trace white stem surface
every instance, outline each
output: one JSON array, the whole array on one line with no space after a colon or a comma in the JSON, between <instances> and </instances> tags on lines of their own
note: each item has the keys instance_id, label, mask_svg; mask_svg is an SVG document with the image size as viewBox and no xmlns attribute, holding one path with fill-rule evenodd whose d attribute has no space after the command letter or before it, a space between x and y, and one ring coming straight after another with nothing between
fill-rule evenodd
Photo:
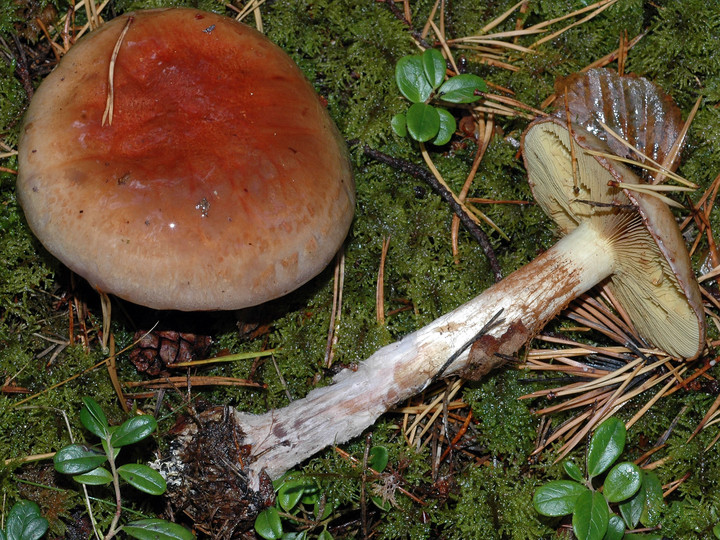
<instances>
[{"instance_id":1,"label":"white stem surface","mask_svg":"<svg viewBox=\"0 0 720 540\"><path fill-rule=\"evenodd\" d=\"M497 363L497 355L512 355L572 300L609 276L613 271L614 263L606 242L588 223L580 226L542 255L470 301L397 342L382 348L361 364L356 372L345 370L337 375L333 385L311 391L307 396L283 408L257 416L234 411L235 424L245 435L243 443L252 445L253 462L249 465L251 483L256 483L258 474L264 469L273 479L327 446L344 442L358 435L396 404L420 392L434 380L455 373L484 374L489 364ZM485 326L486 330L469 352L468 346ZM448 361L455 353L456 357L449 366Z\"/></svg>"}]
</instances>

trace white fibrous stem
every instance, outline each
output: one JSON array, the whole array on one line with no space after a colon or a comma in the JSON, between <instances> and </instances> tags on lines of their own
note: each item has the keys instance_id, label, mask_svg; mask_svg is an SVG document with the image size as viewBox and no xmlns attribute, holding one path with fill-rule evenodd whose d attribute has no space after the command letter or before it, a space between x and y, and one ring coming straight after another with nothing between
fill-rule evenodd
<instances>
[{"instance_id":1,"label":"white fibrous stem","mask_svg":"<svg viewBox=\"0 0 720 540\"><path fill-rule=\"evenodd\" d=\"M232 410L231 418L244 436L243 444L252 446L251 459L247 468L250 484L257 488L258 476L263 470L273 479L327 446L344 442L360 434L393 406L420 392L435 380L454 374L480 375L489 370L488 365L498 365L497 359L514 353L572 300L603 280L613 272L614 264L607 240L589 223L580 226L539 257L470 301L397 342L382 348L358 366L357 371L344 370L336 376L332 385L311 391L307 396L283 408L256 416Z\"/></svg>"}]
</instances>

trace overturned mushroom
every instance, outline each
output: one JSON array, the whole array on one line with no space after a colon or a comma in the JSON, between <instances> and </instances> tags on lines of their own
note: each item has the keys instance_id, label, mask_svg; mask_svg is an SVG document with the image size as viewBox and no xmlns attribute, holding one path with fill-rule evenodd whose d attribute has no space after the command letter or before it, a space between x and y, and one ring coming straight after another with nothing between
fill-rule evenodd
<instances>
[{"instance_id":1,"label":"overturned mushroom","mask_svg":"<svg viewBox=\"0 0 720 540\"><path fill-rule=\"evenodd\" d=\"M565 237L542 255L464 305L393 344L382 348L361 364L356 372L342 371L331 386L317 389L284 408L256 416L227 408L210 410L183 426L169 458L163 463L176 503L197 520L209 515L194 496L196 457L202 455L203 494L216 493L216 504L233 504L231 493L222 485L229 455L237 448L244 449L240 467L234 465L233 480L247 482L256 505L267 499L257 497L267 489L267 477L275 478L329 444L344 442L360 433L390 408L420 391L439 378L457 374L467 377L481 376L519 348L572 300L607 279L634 318L645 339L678 357L695 358L704 346L705 327L700 295L679 230L668 208L657 199L618 188L615 183L640 184L637 174L625 166L586 153L589 148L609 151L605 142L576 125L569 132L564 114L535 121L524 134L523 149L531 187L541 207L557 221ZM248 500L237 500L239 516L248 510ZM211 435L230 431L233 437L221 442ZM218 448L224 448L222 460L213 460ZM578 163L575 172L570 159L574 153Z\"/></svg>"},{"instance_id":2,"label":"overturned mushroom","mask_svg":"<svg viewBox=\"0 0 720 540\"><path fill-rule=\"evenodd\" d=\"M116 18L78 42L40 86L27 112L19 148L18 196L30 227L48 250L97 289L155 309L202 310L236 309L256 305L290 292L317 275L331 260L343 242L353 216L355 194L345 144L316 93L289 56L254 29L226 17L191 9L159 9L132 13Z\"/></svg>"}]
</instances>

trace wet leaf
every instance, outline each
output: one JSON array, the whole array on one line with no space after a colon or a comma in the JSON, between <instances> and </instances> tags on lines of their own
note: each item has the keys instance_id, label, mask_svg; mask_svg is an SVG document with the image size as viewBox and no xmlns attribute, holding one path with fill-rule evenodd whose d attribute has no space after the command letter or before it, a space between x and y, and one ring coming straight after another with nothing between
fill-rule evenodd
<instances>
[{"instance_id":1,"label":"wet leaf","mask_svg":"<svg viewBox=\"0 0 720 540\"><path fill-rule=\"evenodd\" d=\"M283 533L282 523L277 509L273 507L269 507L258 514L254 524L254 528L258 535L267 540L277 540L281 538Z\"/></svg>"},{"instance_id":2,"label":"wet leaf","mask_svg":"<svg viewBox=\"0 0 720 540\"><path fill-rule=\"evenodd\" d=\"M422 56L422 61L425 74L427 80L434 89L438 88L444 81L446 69L446 62L441 52L436 49L427 49Z\"/></svg>"},{"instance_id":3,"label":"wet leaf","mask_svg":"<svg viewBox=\"0 0 720 540\"><path fill-rule=\"evenodd\" d=\"M547 516L560 516L571 514L580 495L589 492L588 488L574 481L562 480L556 480L542 486L536 491L533 500L534 508L541 514Z\"/></svg>"},{"instance_id":4,"label":"wet leaf","mask_svg":"<svg viewBox=\"0 0 720 540\"><path fill-rule=\"evenodd\" d=\"M446 144L449 142L456 129L456 122L454 116L446 110L442 108L437 108L440 120L440 125L438 133L433 143L438 146Z\"/></svg>"},{"instance_id":5,"label":"wet leaf","mask_svg":"<svg viewBox=\"0 0 720 540\"><path fill-rule=\"evenodd\" d=\"M422 59L419 55L412 55L401 58L396 65L396 81L399 89L403 96L414 103L423 103L429 99L433 89L426 77Z\"/></svg>"},{"instance_id":6,"label":"wet leaf","mask_svg":"<svg viewBox=\"0 0 720 540\"><path fill-rule=\"evenodd\" d=\"M407 129L411 137L416 140L421 142L425 142L437 136L440 128L440 116L436 108L426 104L420 103L416 103L410 107L406 115Z\"/></svg>"},{"instance_id":7,"label":"wet leaf","mask_svg":"<svg viewBox=\"0 0 720 540\"><path fill-rule=\"evenodd\" d=\"M602 540L608 528L610 515L608 505L605 499L601 493L588 490L578 496L572 520L573 530L578 540Z\"/></svg>"},{"instance_id":8,"label":"wet leaf","mask_svg":"<svg viewBox=\"0 0 720 540\"><path fill-rule=\"evenodd\" d=\"M629 462L623 462L613 467L608 474L605 480L603 493L608 501L612 503L623 501L631 497L640 489L642 481L642 472L638 466Z\"/></svg>"},{"instance_id":9,"label":"wet leaf","mask_svg":"<svg viewBox=\"0 0 720 540\"><path fill-rule=\"evenodd\" d=\"M130 536L143 540L191 540L195 537L192 532L178 524L159 519L145 519L126 524L120 528Z\"/></svg>"},{"instance_id":10,"label":"wet leaf","mask_svg":"<svg viewBox=\"0 0 720 540\"><path fill-rule=\"evenodd\" d=\"M75 444L67 446L58 451L55 455L53 459L55 470L63 474L76 475L86 473L100 466L107 460L107 456L84 446Z\"/></svg>"},{"instance_id":11,"label":"wet leaf","mask_svg":"<svg viewBox=\"0 0 720 540\"><path fill-rule=\"evenodd\" d=\"M105 438L108 434L109 426L106 416L97 402L90 398L85 397L82 398L84 405L80 412L79 416L82 424L92 433L101 438Z\"/></svg>"},{"instance_id":12,"label":"wet leaf","mask_svg":"<svg viewBox=\"0 0 720 540\"><path fill-rule=\"evenodd\" d=\"M449 79L438 89L438 98L444 101L454 103L471 103L481 99L481 96L476 95L475 92L487 92L487 86L484 80L476 75L468 74L460 74Z\"/></svg>"},{"instance_id":13,"label":"wet leaf","mask_svg":"<svg viewBox=\"0 0 720 540\"><path fill-rule=\"evenodd\" d=\"M404 138L407 134L406 119L405 114L398 114L393 116L391 120L391 126L393 130L397 135Z\"/></svg>"},{"instance_id":14,"label":"wet leaf","mask_svg":"<svg viewBox=\"0 0 720 540\"><path fill-rule=\"evenodd\" d=\"M73 476L74 480L82 484L89 485L106 485L112 482L113 480L112 474L106 469L102 467L98 467L88 472L83 474Z\"/></svg>"},{"instance_id":15,"label":"wet leaf","mask_svg":"<svg viewBox=\"0 0 720 540\"><path fill-rule=\"evenodd\" d=\"M126 446L141 441L151 434L157 427L157 423L154 417L147 415L133 416L127 420L116 430L112 433L110 443L116 448Z\"/></svg>"},{"instance_id":16,"label":"wet leaf","mask_svg":"<svg viewBox=\"0 0 720 540\"><path fill-rule=\"evenodd\" d=\"M167 487L165 480L158 472L148 466L141 464L126 464L117 469L118 475L129 484L141 491L153 495L161 495L166 491Z\"/></svg>"},{"instance_id":17,"label":"wet leaf","mask_svg":"<svg viewBox=\"0 0 720 540\"><path fill-rule=\"evenodd\" d=\"M590 441L587 458L587 466L588 476L592 478L606 471L622 453L625 444L626 434L625 424L620 420L614 417L610 417L601 424L596 430Z\"/></svg>"}]
</instances>

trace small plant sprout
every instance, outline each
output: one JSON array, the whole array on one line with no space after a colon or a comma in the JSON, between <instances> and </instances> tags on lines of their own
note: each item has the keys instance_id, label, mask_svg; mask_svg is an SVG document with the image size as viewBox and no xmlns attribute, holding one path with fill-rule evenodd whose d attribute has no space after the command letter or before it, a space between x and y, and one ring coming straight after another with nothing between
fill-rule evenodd
<instances>
[{"instance_id":1,"label":"small plant sprout","mask_svg":"<svg viewBox=\"0 0 720 540\"><path fill-rule=\"evenodd\" d=\"M335 511L334 501L329 500L316 480L307 476L287 473L272 483L276 494L275 505L265 509L257 515L254 524L254 530L264 540L277 540L290 538L303 539L316 538L320 540L333 540L333 536L328 532L326 523ZM388 449L382 446L375 446L369 449L367 467L375 473L383 472L388 462ZM382 510L388 510L391 505L380 497L371 494L371 501ZM293 533L286 530L288 524L298 526L302 532ZM309 536L314 529L322 529L316 536ZM283 518L286 522L284 527Z\"/></svg>"},{"instance_id":2,"label":"small plant sprout","mask_svg":"<svg viewBox=\"0 0 720 540\"><path fill-rule=\"evenodd\" d=\"M403 137L409 134L412 139L422 143L432 140L434 145L444 145L449 141L456 129L456 120L446 108L433 106L430 102L465 104L475 102L482 97L477 93L487 91L487 84L479 77L472 74L463 74L452 76L446 80L446 62L441 52L436 49L426 49L422 55L411 55L401 58L396 65L396 81L401 94L412 103L407 112L395 115L391 121L391 125L396 134Z\"/></svg>"},{"instance_id":3,"label":"small plant sprout","mask_svg":"<svg viewBox=\"0 0 720 540\"><path fill-rule=\"evenodd\" d=\"M60 449L54 457L54 466L57 471L64 474L72 475L75 481L87 485L113 485L116 505L116 511L109 530L104 538L108 540L123 531L129 536L143 540L191 540L195 536L182 526L160 519L146 519L135 521L119 526L122 509L121 504L120 479L146 494L161 495L166 491L166 482L160 474L146 465L130 463L118 466L117 459L122 447L134 444L144 439L154 432L157 427L156 421L152 416L144 415L131 417L119 426L110 426L104 413L99 404L90 398L83 398L84 406L80 412L80 420L84 427L101 439L102 451L79 444L73 444Z\"/></svg>"},{"instance_id":4,"label":"small plant sprout","mask_svg":"<svg viewBox=\"0 0 720 540\"><path fill-rule=\"evenodd\" d=\"M586 456L586 470L584 475L577 463L567 460L563 462L564 471L573 480L555 480L539 488L532 499L535 509L542 515L556 517L572 514L572 525L575 536L580 540L620 540L624 537L626 529L635 529L640 522L644 527L652 528L658 525L663 502L662 488L655 473L641 470L636 464L627 461L614 464L623 452L626 438L626 431L624 423L613 416L600 425L591 439ZM649 540L662 537L650 534L641 536ZM597 479L605 477L601 488L596 488Z\"/></svg>"},{"instance_id":5,"label":"small plant sprout","mask_svg":"<svg viewBox=\"0 0 720 540\"><path fill-rule=\"evenodd\" d=\"M38 540L45 534L48 529L49 524L47 519L42 516L39 507L35 502L25 500L21 500L13 505L7 517L7 521L4 530L0 530L0 540Z\"/></svg>"}]
</instances>

